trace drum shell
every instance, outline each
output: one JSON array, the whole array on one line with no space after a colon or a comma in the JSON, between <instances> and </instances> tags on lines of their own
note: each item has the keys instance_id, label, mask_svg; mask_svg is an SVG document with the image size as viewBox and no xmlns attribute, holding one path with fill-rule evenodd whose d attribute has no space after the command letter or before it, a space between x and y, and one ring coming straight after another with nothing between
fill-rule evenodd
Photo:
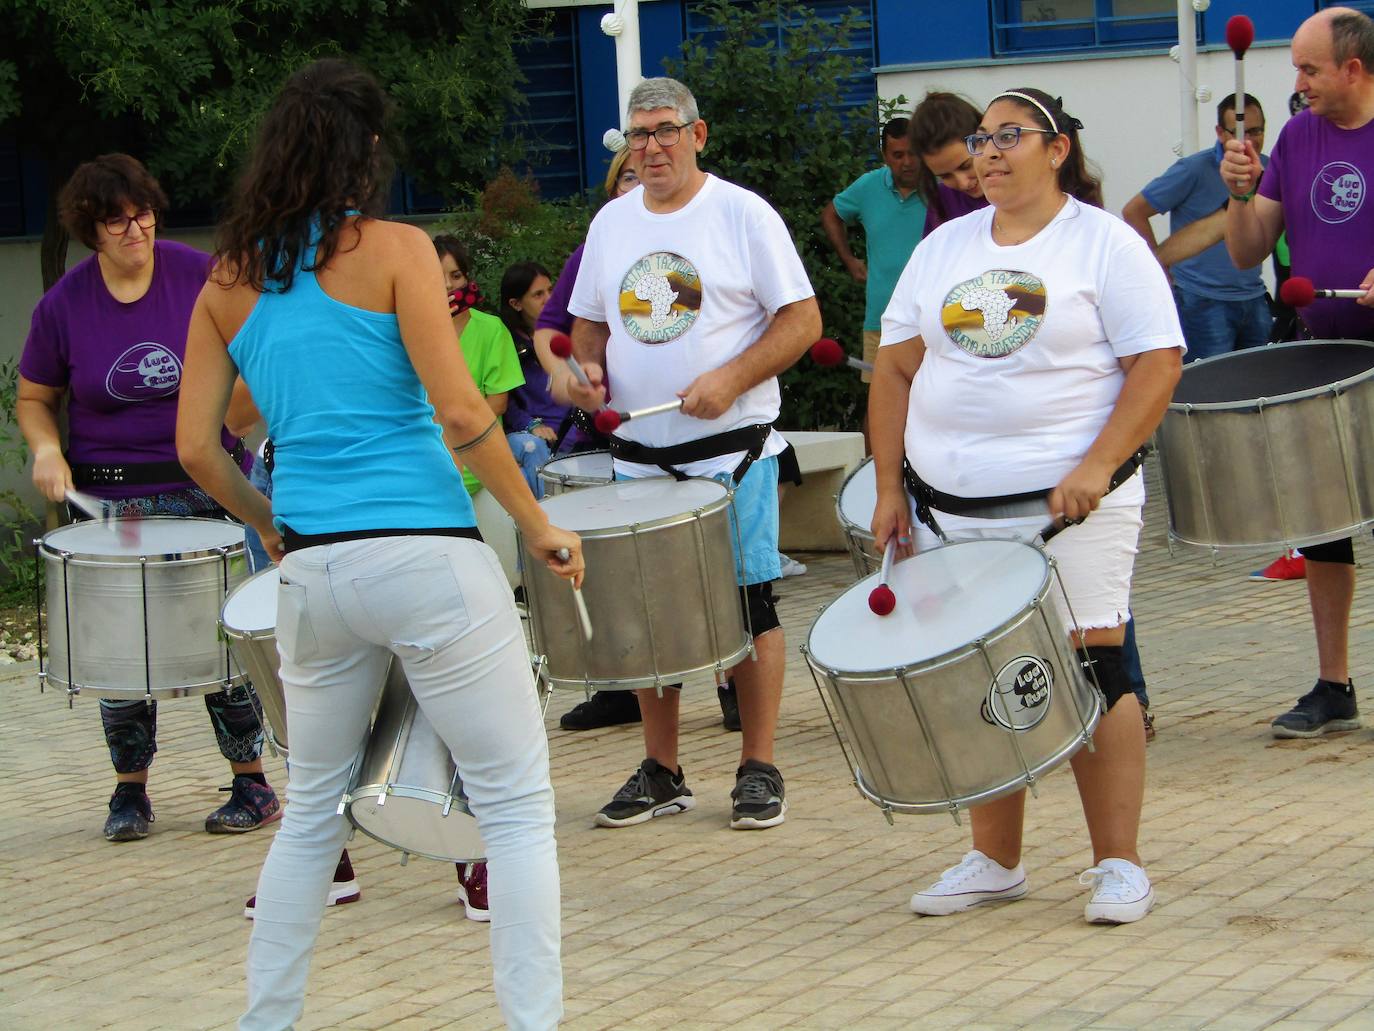
<instances>
[{"instance_id":1,"label":"drum shell","mask_svg":"<svg viewBox=\"0 0 1374 1031\"><path fill-rule=\"evenodd\" d=\"M286 706L283 687L280 677L280 660L274 629L244 630L230 625L224 618L235 593L231 592L221 611L221 630L228 643L232 658L249 678L260 701L274 748L283 755L288 754ZM258 577L270 577L274 582L279 580L278 570L274 567L252 576L243 586L244 590Z\"/></svg>"},{"instance_id":2,"label":"drum shell","mask_svg":"<svg viewBox=\"0 0 1374 1031\"><path fill-rule=\"evenodd\" d=\"M243 543L202 553L148 555L146 563L135 557L72 554L64 561L62 550L49 533L39 547L45 565L46 627L44 675L47 682L97 697L113 699L165 699L211 693L244 684L245 676L231 666L229 654L218 633L219 613L226 595L248 577ZM152 517L141 521L148 528L169 517Z\"/></svg>"},{"instance_id":3,"label":"drum shell","mask_svg":"<svg viewBox=\"0 0 1374 1031\"><path fill-rule=\"evenodd\" d=\"M747 655L752 644L740 603L727 499L669 518L581 533L587 572L582 589L595 635L590 643L583 638L570 586L541 563L530 563L525 573L534 647L546 657L549 682L558 687L633 689L675 683L692 673L731 667Z\"/></svg>"},{"instance_id":4,"label":"drum shell","mask_svg":"<svg viewBox=\"0 0 1374 1031\"><path fill-rule=\"evenodd\" d=\"M1102 715L1101 693L1087 681L1068 641L1070 631L1049 601L1050 590L1060 590L1053 572L1038 595L1021 613L977 642L909 668L884 672L848 672L825 667L805 648L806 658L829 696L857 768L854 775L862 793L876 804L898 812L926 814L976 806L1014 793L1071 757L1088 739ZM1037 723L1014 730L989 713L998 672L1035 658L1051 671L1050 690Z\"/></svg>"},{"instance_id":5,"label":"drum shell","mask_svg":"<svg viewBox=\"0 0 1374 1031\"><path fill-rule=\"evenodd\" d=\"M610 452L605 450L577 452L573 455L556 456L539 469L539 479L543 487L545 496L554 496L573 490L602 485L613 480L612 462ZM569 458L575 458L583 462L600 459L604 455L605 475L581 474L573 474L559 470L560 465L567 466Z\"/></svg>"},{"instance_id":6,"label":"drum shell","mask_svg":"<svg viewBox=\"0 0 1374 1031\"><path fill-rule=\"evenodd\" d=\"M415 701L398 659L392 664L370 735L356 760L342 807L353 826L384 844L418 856L445 861L468 862L483 860L486 852L463 794L462 782L450 752Z\"/></svg>"},{"instance_id":7,"label":"drum shell","mask_svg":"<svg viewBox=\"0 0 1374 1031\"><path fill-rule=\"evenodd\" d=\"M875 538L871 531L873 506L868 503L867 494L874 493L873 503L876 503L875 473L873 459L869 456L846 477L836 500L836 518L845 537L847 549L854 564L857 577L862 578L879 570L882 564L882 556L875 552ZM846 512L846 507L865 509L869 522L861 524L852 520ZM862 494L865 500L862 505L856 504L853 499Z\"/></svg>"},{"instance_id":8,"label":"drum shell","mask_svg":"<svg viewBox=\"0 0 1374 1031\"><path fill-rule=\"evenodd\" d=\"M1180 542L1216 548L1247 547L1273 549L1346 538L1374 520L1374 451L1367 444L1374 436L1374 376L1374 372L1356 380L1263 401L1226 404L1170 404L1157 435L1172 538ZM1275 347L1313 347L1321 344L1289 344ZM1221 357L1235 361L1250 351Z\"/></svg>"}]
</instances>

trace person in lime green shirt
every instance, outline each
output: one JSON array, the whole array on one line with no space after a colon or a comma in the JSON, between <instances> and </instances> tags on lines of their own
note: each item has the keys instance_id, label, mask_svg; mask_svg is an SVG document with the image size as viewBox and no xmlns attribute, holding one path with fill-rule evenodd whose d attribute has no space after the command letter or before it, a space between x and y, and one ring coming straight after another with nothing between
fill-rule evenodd
<instances>
[{"instance_id":1,"label":"person in lime green shirt","mask_svg":"<svg viewBox=\"0 0 1374 1031\"><path fill-rule=\"evenodd\" d=\"M452 235L440 235L434 239L450 294L454 328L471 375L494 415L500 418L506 410L509 392L525 382L511 334L500 319L472 307L480 300L480 293L471 279L471 260L464 245ZM469 469L462 469L464 483L470 495L476 495L483 487Z\"/></svg>"}]
</instances>

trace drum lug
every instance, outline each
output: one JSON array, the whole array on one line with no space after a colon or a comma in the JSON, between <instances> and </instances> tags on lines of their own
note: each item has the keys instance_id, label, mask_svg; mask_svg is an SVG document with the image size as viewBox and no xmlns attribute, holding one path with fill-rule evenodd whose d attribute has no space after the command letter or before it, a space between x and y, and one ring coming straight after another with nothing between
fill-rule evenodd
<instances>
[{"instance_id":1,"label":"drum lug","mask_svg":"<svg viewBox=\"0 0 1374 1031\"><path fill-rule=\"evenodd\" d=\"M390 792L390 784L388 784L378 793L376 805L379 808L383 807L386 803L387 798Z\"/></svg>"},{"instance_id":2,"label":"drum lug","mask_svg":"<svg viewBox=\"0 0 1374 1031\"><path fill-rule=\"evenodd\" d=\"M451 794L446 796L442 807L441 808L441 815L443 818L447 818L451 811L454 802L454 798Z\"/></svg>"},{"instance_id":3,"label":"drum lug","mask_svg":"<svg viewBox=\"0 0 1374 1031\"><path fill-rule=\"evenodd\" d=\"M962 826L962 820L960 814L958 803L950 802L949 805L949 812L956 826Z\"/></svg>"},{"instance_id":4,"label":"drum lug","mask_svg":"<svg viewBox=\"0 0 1374 1031\"><path fill-rule=\"evenodd\" d=\"M344 816L348 805L351 800L350 794L346 793L341 796L341 798L336 809L336 815L340 816Z\"/></svg>"},{"instance_id":5,"label":"drum lug","mask_svg":"<svg viewBox=\"0 0 1374 1031\"><path fill-rule=\"evenodd\" d=\"M403 850L401 853L400 866L407 866L410 858L410 852Z\"/></svg>"},{"instance_id":6,"label":"drum lug","mask_svg":"<svg viewBox=\"0 0 1374 1031\"><path fill-rule=\"evenodd\" d=\"M889 826L895 826L895 821L893 816L893 812L890 806L885 803L881 807L884 816Z\"/></svg>"}]
</instances>

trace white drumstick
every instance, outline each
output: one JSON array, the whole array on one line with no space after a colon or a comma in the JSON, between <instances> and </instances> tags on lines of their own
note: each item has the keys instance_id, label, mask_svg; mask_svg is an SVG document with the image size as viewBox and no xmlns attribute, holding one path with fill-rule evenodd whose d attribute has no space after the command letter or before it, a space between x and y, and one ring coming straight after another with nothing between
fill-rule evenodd
<instances>
[{"instance_id":1,"label":"white drumstick","mask_svg":"<svg viewBox=\"0 0 1374 1031\"><path fill-rule=\"evenodd\" d=\"M580 625L585 640L590 641L593 636L593 631L588 610L580 588L573 583L572 589ZM565 562L571 557L568 548L560 548L557 553L558 557Z\"/></svg>"},{"instance_id":2,"label":"white drumstick","mask_svg":"<svg viewBox=\"0 0 1374 1031\"><path fill-rule=\"evenodd\" d=\"M87 515L91 519L112 525L106 509L105 502L90 495L75 489L68 489L65 493L66 500Z\"/></svg>"}]
</instances>

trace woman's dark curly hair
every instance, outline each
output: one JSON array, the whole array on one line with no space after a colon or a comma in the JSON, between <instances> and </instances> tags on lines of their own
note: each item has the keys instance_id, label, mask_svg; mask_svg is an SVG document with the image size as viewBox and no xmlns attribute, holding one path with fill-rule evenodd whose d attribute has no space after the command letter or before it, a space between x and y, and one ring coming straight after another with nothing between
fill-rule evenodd
<instances>
[{"instance_id":1,"label":"woman's dark curly hair","mask_svg":"<svg viewBox=\"0 0 1374 1031\"><path fill-rule=\"evenodd\" d=\"M168 208L168 200L158 182L140 161L127 154L112 153L100 156L79 166L62 189L58 201L59 218L69 233L91 250L97 249L99 242L97 223L103 219L123 215L127 204L137 211L149 210L160 213Z\"/></svg>"},{"instance_id":2,"label":"woman's dark curly hair","mask_svg":"<svg viewBox=\"0 0 1374 1031\"><path fill-rule=\"evenodd\" d=\"M386 126L392 105L373 75L341 58L320 59L294 73L285 83L262 122L248 164L238 180L229 211L219 226L216 254L236 282L245 282L257 290L288 290L312 242L319 241L311 271L323 268L339 250L341 232L350 210L372 217L380 216L394 166L387 144Z\"/></svg>"}]
</instances>

